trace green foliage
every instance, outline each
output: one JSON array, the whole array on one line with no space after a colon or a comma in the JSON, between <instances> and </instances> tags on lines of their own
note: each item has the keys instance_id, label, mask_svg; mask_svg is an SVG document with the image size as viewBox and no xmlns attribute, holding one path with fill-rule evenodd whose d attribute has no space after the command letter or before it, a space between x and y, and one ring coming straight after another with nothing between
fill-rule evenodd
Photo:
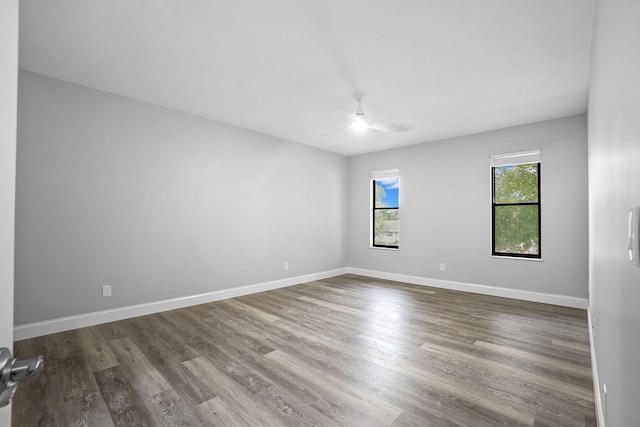
<instances>
[{"instance_id":1,"label":"green foliage","mask_svg":"<svg viewBox=\"0 0 640 427\"><path fill-rule=\"evenodd\" d=\"M540 231L538 225L538 215L539 205L518 205L522 203L537 203L539 195L538 182L539 164L526 164L500 167L494 168L494 200L496 204L495 211L495 252L502 253L531 254L539 254L539 243ZM517 205L498 206L501 204L515 204Z\"/></svg>"},{"instance_id":2,"label":"green foliage","mask_svg":"<svg viewBox=\"0 0 640 427\"><path fill-rule=\"evenodd\" d=\"M374 242L380 239L383 234L387 231L383 216L378 214L378 211L374 211ZM382 200L386 195L384 188L376 184L375 191L375 208L384 207Z\"/></svg>"},{"instance_id":3,"label":"green foliage","mask_svg":"<svg viewBox=\"0 0 640 427\"><path fill-rule=\"evenodd\" d=\"M539 250L538 206L533 205L526 205L522 206L496 206L495 211L495 251L502 253L523 253L537 254Z\"/></svg>"},{"instance_id":4,"label":"green foliage","mask_svg":"<svg viewBox=\"0 0 640 427\"><path fill-rule=\"evenodd\" d=\"M376 183L375 192L375 207L377 208L386 207L385 202L384 204L383 200L387 195L385 189L381 186Z\"/></svg>"},{"instance_id":5,"label":"green foliage","mask_svg":"<svg viewBox=\"0 0 640 427\"><path fill-rule=\"evenodd\" d=\"M494 199L497 204L513 203L534 202L538 202L538 164L524 164L522 165L504 166L494 168L494 180L495 186Z\"/></svg>"}]
</instances>

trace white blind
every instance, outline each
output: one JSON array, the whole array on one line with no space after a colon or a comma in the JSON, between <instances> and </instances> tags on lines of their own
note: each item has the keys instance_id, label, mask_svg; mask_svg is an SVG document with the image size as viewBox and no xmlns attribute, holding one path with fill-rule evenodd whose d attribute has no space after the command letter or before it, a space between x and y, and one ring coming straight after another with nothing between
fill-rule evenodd
<instances>
[{"instance_id":1,"label":"white blind","mask_svg":"<svg viewBox=\"0 0 640 427\"><path fill-rule=\"evenodd\" d=\"M497 167L509 165L515 165L533 163L537 163L541 162L541 149L536 149L538 150L533 150L520 152L500 154L491 156L491 167Z\"/></svg>"},{"instance_id":2,"label":"white blind","mask_svg":"<svg viewBox=\"0 0 640 427\"><path fill-rule=\"evenodd\" d=\"M389 169L373 171L370 172L370 179L375 180L387 178L391 178L398 177L399 175L399 169L397 168L392 168L394 169Z\"/></svg>"}]
</instances>

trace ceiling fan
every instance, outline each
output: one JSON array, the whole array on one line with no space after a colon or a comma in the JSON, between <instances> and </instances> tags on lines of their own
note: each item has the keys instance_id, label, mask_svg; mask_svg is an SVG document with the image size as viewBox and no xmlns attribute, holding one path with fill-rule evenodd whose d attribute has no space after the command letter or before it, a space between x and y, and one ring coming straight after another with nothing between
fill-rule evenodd
<instances>
[{"instance_id":1,"label":"ceiling fan","mask_svg":"<svg viewBox=\"0 0 640 427\"><path fill-rule=\"evenodd\" d=\"M323 135L326 136L342 132L349 129L359 132L369 129L385 132L402 132L412 130L414 125L403 123L377 122L370 122L362 109L361 104L366 95L361 92L357 92L352 95L357 102L358 106L354 114L354 119L351 124L337 131Z\"/></svg>"}]
</instances>

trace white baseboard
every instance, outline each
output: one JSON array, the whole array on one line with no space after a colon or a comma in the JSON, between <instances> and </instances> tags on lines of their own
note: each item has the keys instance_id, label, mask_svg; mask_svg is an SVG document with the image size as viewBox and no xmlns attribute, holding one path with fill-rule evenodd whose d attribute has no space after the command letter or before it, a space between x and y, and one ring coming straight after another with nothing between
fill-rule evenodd
<instances>
[{"instance_id":1,"label":"white baseboard","mask_svg":"<svg viewBox=\"0 0 640 427\"><path fill-rule=\"evenodd\" d=\"M596 356L594 344L594 330L592 322L593 317L589 308L588 310L588 321L590 345L590 350L592 373L594 396L594 403L596 411L597 425L599 427L605 427L604 415L604 411L602 406L601 391L597 367Z\"/></svg>"},{"instance_id":2,"label":"white baseboard","mask_svg":"<svg viewBox=\"0 0 640 427\"><path fill-rule=\"evenodd\" d=\"M512 289L483 285L437 279L371 270L358 268L348 267L347 269L348 273L389 280L452 290L456 290L468 292L509 298L576 308L586 309L588 306L588 302L587 298L583 298L545 293Z\"/></svg>"},{"instance_id":3,"label":"white baseboard","mask_svg":"<svg viewBox=\"0 0 640 427\"><path fill-rule=\"evenodd\" d=\"M123 307L114 309L88 313L33 323L14 326L14 340L17 341L44 335L150 314L261 292L337 276L348 273L371 277L440 288L497 296L585 309L587 308L587 299L558 295L510 289L497 287L427 278L415 276L349 267L332 270L228 289L190 296Z\"/></svg>"},{"instance_id":4,"label":"white baseboard","mask_svg":"<svg viewBox=\"0 0 640 427\"><path fill-rule=\"evenodd\" d=\"M347 273L347 267L333 270L244 286L196 295L123 307L114 309L88 313L22 325L14 326L14 340L17 341L35 337L119 320L176 309L266 291L322 279L338 276Z\"/></svg>"}]
</instances>

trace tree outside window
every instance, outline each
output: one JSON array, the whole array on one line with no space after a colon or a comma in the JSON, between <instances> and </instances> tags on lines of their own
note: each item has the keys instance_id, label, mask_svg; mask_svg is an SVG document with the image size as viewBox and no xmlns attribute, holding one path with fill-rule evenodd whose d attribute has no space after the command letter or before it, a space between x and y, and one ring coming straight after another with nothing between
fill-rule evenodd
<instances>
[{"instance_id":1,"label":"tree outside window","mask_svg":"<svg viewBox=\"0 0 640 427\"><path fill-rule=\"evenodd\" d=\"M540 235L540 162L535 163L507 164L492 167L493 196L492 211L493 224L492 253L496 255L535 258L541 258Z\"/></svg>"}]
</instances>

